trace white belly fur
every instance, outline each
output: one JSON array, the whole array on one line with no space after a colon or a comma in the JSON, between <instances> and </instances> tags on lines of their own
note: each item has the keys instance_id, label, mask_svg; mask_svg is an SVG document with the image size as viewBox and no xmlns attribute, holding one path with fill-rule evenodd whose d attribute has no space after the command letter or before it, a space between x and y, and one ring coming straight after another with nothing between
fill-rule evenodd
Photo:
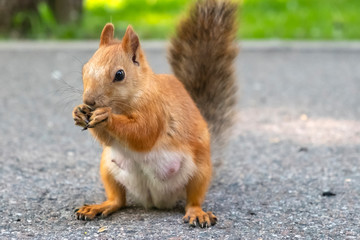
<instances>
[{"instance_id":1,"label":"white belly fur","mask_svg":"<svg viewBox=\"0 0 360 240\"><path fill-rule=\"evenodd\" d=\"M180 152L169 151L165 149L157 149L147 153L141 153L135 152L121 146L117 143L104 149L105 164L116 180L125 186L128 193L134 196L135 200L139 201L144 207L169 208L173 207L179 199L185 197L185 186L196 170L196 166L190 155Z\"/></svg>"}]
</instances>

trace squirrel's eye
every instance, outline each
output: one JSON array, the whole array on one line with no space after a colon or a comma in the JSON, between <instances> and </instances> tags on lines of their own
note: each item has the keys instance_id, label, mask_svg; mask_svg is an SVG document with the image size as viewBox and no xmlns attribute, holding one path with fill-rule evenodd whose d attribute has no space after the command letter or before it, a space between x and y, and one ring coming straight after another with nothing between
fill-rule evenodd
<instances>
[{"instance_id":1,"label":"squirrel's eye","mask_svg":"<svg viewBox=\"0 0 360 240\"><path fill-rule=\"evenodd\" d=\"M117 81L121 81L125 78L125 74L124 70L120 69L122 70L118 70L116 73L113 81L115 82Z\"/></svg>"}]
</instances>

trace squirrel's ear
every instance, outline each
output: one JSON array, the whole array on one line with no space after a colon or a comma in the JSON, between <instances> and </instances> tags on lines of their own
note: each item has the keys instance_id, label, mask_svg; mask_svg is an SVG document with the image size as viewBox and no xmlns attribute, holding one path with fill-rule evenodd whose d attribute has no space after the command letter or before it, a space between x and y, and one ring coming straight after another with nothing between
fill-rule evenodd
<instances>
[{"instance_id":1,"label":"squirrel's ear","mask_svg":"<svg viewBox=\"0 0 360 240\"><path fill-rule=\"evenodd\" d=\"M100 41L100 47L106 45L112 40L113 40L114 36L114 25L110 23L107 23L104 27L101 34Z\"/></svg>"},{"instance_id":2,"label":"squirrel's ear","mask_svg":"<svg viewBox=\"0 0 360 240\"><path fill-rule=\"evenodd\" d=\"M139 65L138 59L139 57L139 53L140 43L139 39L137 35L131 26L132 25L129 25L126 31L121 43L124 50L131 58L134 64Z\"/></svg>"}]
</instances>

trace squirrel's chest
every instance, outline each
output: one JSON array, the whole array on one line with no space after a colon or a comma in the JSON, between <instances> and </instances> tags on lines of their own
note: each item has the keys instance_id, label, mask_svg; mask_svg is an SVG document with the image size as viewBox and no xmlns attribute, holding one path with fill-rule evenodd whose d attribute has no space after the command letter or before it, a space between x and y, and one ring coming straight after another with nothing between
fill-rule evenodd
<instances>
[{"instance_id":1,"label":"squirrel's chest","mask_svg":"<svg viewBox=\"0 0 360 240\"><path fill-rule=\"evenodd\" d=\"M171 207L184 191L188 181L195 171L196 167L191 157L186 153L170 151L159 149L146 153L139 153L114 145L108 149L107 158L107 165L110 171L114 176L116 180L123 184L132 195L147 207L155 206L161 208Z\"/></svg>"}]
</instances>

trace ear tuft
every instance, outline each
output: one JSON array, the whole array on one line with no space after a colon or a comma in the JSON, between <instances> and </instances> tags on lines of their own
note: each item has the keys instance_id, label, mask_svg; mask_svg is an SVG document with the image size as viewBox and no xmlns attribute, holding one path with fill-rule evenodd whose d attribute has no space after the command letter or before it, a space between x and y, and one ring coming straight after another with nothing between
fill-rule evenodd
<instances>
[{"instance_id":1,"label":"ear tuft","mask_svg":"<svg viewBox=\"0 0 360 240\"><path fill-rule=\"evenodd\" d=\"M101 34L100 41L100 47L108 44L113 40L114 36L114 25L111 23L107 23L104 27Z\"/></svg>"},{"instance_id":2,"label":"ear tuft","mask_svg":"<svg viewBox=\"0 0 360 240\"><path fill-rule=\"evenodd\" d=\"M135 65L139 65L138 59L138 55L140 44L139 38L133 29L131 25L129 25L122 40L122 44L121 42L123 48L130 56Z\"/></svg>"}]
</instances>

